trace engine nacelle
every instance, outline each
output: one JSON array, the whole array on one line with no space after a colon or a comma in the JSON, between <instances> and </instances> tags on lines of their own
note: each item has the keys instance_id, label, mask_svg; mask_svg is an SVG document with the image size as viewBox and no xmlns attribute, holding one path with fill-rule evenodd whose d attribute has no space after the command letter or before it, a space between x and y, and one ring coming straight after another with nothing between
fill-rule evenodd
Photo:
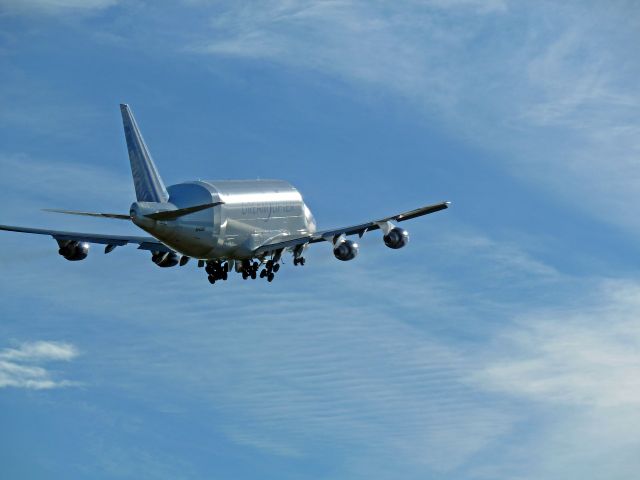
<instances>
[{"instance_id":1,"label":"engine nacelle","mask_svg":"<svg viewBox=\"0 0 640 480\"><path fill-rule=\"evenodd\" d=\"M68 242L60 243L59 254L69 261L77 261L85 259L88 255L90 247L89 243L85 242L71 241L66 241Z\"/></svg>"},{"instance_id":2,"label":"engine nacelle","mask_svg":"<svg viewBox=\"0 0 640 480\"><path fill-rule=\"evenodd\" d=\"M152 256L152 261L157 265L164 268L176 266L180 261L180 256L174 252L154 252Z\"/></svg>"},{"instance_id":3,"label":"engine nacelle","mask_svg":"<svg viewBox=\"0 0 640 480\"><path fill-rule=\"evenodd\" d=\"M333 253L335 257L339 260L344 261L348 261L354 259L358 255L359 249L358 244L350 240L346 240L334 246Z\"/></svg>"},{"instance_id":4,"label":"engine nacelle","mask_svg":"<svg viewBox=\"0 0 640 480\"><path fill-rule=\"evenodd\" d=\"M386 246L393 249L398 249L403 247L407 245L409 241L409 233L405 230L396 226L395 228L391 229L387 234L382 237Z\"/></svg>"}]
</instances>

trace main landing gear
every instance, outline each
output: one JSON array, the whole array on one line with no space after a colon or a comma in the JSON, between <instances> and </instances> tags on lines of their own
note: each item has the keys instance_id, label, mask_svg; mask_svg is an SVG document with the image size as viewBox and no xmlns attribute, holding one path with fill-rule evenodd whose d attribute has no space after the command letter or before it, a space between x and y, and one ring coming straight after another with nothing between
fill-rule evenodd
<instances>
[{"instance_id":1,"label":"main landing gear","mask_svg":"<svg viewBox=\"0 0 640 480\"><path fill-rule=\"evenodd\" d=\"M271 259L258 261L254 259L239 261L229 260L231 261L213 260L206 261L202 260L197 261L199 266L204 266L207 273L209 282L212 284L219 280L227 280L229 272L233 269L242 275L243 280L251 279L266 278L268 282L273 282L276 273L281 269L281 251L277 251ZM302 266L305 264L305 258L294 253L293 265ZM260 270L261 266L265 267Z\"/></svg>"},{"instance_id":2,"label":"main landing gear","mask_svg":"<svg viewBox=\"0 0 640 480\"><path fill-rule=\"evenodd\" d=\"M265 265L265 267L260 273L260 278L267 278L267 282L272 282L274 278L276 273L280 270L280 264L272 260L268 260Z\"/></svg>"},{"instance_id":3,"label":"main landing gear","mask_svg":"<svg viewBox=\"0 0 640 480\"><path fill-rule=\"evenodd\" d=\"M242 267L241 270L242 278L245 280L249 278L256 279L257 277L257 271L260 264L256 261L246 261L242 263Z\"/></svg>"},{"instance_id":4,"label":"main landing gear","mask_svg":"<svg viewBox=\"0 0 640 480\"><path fill-rule=\"evenodd\" d=\"M205 269L208 275L208 279L211 284L214 284L217 280L221 280L226 281L228 277L229 267L229 262L212 261L208 261L206 265Z\"/></svg>"}]
</instances>

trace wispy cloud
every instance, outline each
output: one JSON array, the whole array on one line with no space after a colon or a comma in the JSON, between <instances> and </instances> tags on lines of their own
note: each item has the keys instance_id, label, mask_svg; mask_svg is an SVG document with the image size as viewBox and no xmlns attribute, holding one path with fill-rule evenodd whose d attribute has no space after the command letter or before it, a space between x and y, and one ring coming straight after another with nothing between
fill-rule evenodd
<instances>
[{"instance_id":1,"label":"wispy cloud","mask_svg":"<svg viewBox=\"0 0 640 480\"><path fill-rule=\"evenodd\" d=\"M59 262L54 250L32 273L22 265L8 264L0 286L9 297L25 295L41 297L50 311L82 313L83 317L99 319L100 334L89 340L100 354L89 360L92 372L109 372L109 386L147 400L160 388L158 398L179 397L209 405L221 415L212 419L207 409L200 422L228 437L230 442L273 455L300 458L312 456L316 450L336 447L351 452L343 470L381 478L381 471L431 472L464 473L494 448L505 455L492 472L519 464L488 478L524 476L522 464L546 478L559 471L575 471L575 464L559 462L543 441L570 437L586 459L593 439L598 421L611 410L636 408L637 340L633 334L638 291L631 283L614 283L595 288L591 281L569 277L518 243L464 229L433 233L427 241L416 238L409 248L431 253L429 271L406 268L402 259L397 267L379 261L379 244L347 266L330 259L330 252L319 247L309 254L309 264L303 271L286 268L268 291L262 282L210 286L196 268L156 269L141 251L122 249L109 256L92 256L79 266ZM607 434L619 452L632 449L634 442L615 416ZM51 348L17 347L3 351L15 365L19 356L54 355ZM539 455L520 462L522 452L505 447L503 442L515 438ZM78 322L59 317L55 332L76 335ZM504 301L512 284L525 285L530 295ZM525 440L513 435L520 422L537 423ZM463 263L465 283L446 275ZM552 417L565 408L574 411L560 421ZM28 247L19 246L9 254L28 256ZM564 298L559 300L548 292L549 281ZM18 366L43 368L41 364L22 362ZM554 444L560 452L568 449L559 439ZM111 279L108 296L104 294L105 279ZM51 294L52 283L66 287ZM543 470L554 461L558 470ZM158 291L176 292L169 298ZM30 328L45 328L44 321ZM513 407L523 401L527 408Z\"/></svg>"},{"instance_id":2,"label":"wispy cloud","mask_svg":"<svg viewBox=\"0 0 640 480\"><path fill-rule=\"evenodd\" d=\"M492 361L477 377L485 386L543 402L600 407L640 406L640 304L638 295L640 287L632 282L612 281L605 284L602 291L588 303L577 308L556 309L526 314L512 327L500 335L498 352L505 354L505 358Z\"/></svg>"},{"instance_id":3,"label":"wispy cloud","mask_svg":"<svg viewBox=\"0 0 640 480\"><path fill-rule=\"evenodd\" d=\"M225 413L223 420L216 420L217 428L233 443L271 454L302 458L329 444L350 445L353 459L377 458L375 469L390 464L447 473L463 467L470 458L495 444L513 428L513 414L495 408L493 400L466 382L466 374L476 363L453 342L437 337L442 326L463 332L466 325L481 324L486 300L480 295L471 295L443 275L438 263L426 271L415 268L413 255L394 261L379 241L352 263L346 266L332 258L329 247L319 245L309 252L309 265L300 271L287 265L269 291L263 282L237 284L238 278L212 288L194 265L171 270L157 269L145 252L122 248L107 256L93 254L79 265L61 262L52 244L49 258L23 261L39 266L33 270L15 262L8 262L0 287L9 294L40 296L52 310L72 311L90 318L99 318L100 332L91 348L101 353L90 358L92 372L114 371L111 386L148 399L151 391L169 386L173 396L184 394ZM516 244L467 230L431 233L427 240L416 238L409 248L414 252L429 251L433 258L448 258L453 247L460 262L485 271L484 283L526 278L532 283L552 280L561 275ZM30 257L32 241L0 256L25 259ZM61 317L54 331L76 336L78 325ZM75 170L75 183L89 185L95 180L93 171ZM32 177L32 168L15 168L12 181L19 183ZM39 191L39 184L26 183L21 195L30 198ZM66 183L49 182L50 196L66 189ZM492 308L492 314L505 319L505 312ZM159 291L176 291L176 296L158 295ZM106 296L104 279L113 279ZM65 285L52 294L51 284ZM397 264L379 262L382 255Z\"/></svg>"},{"instance_id":4,"label":"wispy cloud","mask_svg":"<svg viewBox=\"0 0 640 480\"><path fill-rule=\"evenodd\" d=\"M2 0L0 3L0 12L38 14L62 14L72 12L84 12L99 11L116 4L119 0Z\"/></svg>"},{"instance_id":5,"label":"wispy cloud","mask_svg":"<svg viewBox=\"0 0 640 480\"><path fill-rule=\"evenodd\" d=\"M103 353L91 359L93 371L114 371L110 385L146 399L156 388L170 389L170 395L185 395L224 413L222 419L202 421L214 425L235 444L257 449L266 454L304 458L332 444L351 449L350 460L357 464L369 458L367 472L393 464L397 469L450 472L463 468L470 459L498 442L513 429L513 413L495 407L495 401L466 381L467 372L478 364L453 342L437 337L440 329L467 331L462 325L480 324L484 300L443 279L440 270L411 271L400 266L390 275L388 264L381 264L373 251L343 268L322 247L311 254L305 271L287 267L268 291L263 283L232 283L210 287L199 270L189 267L170 271L157 269L140 251L122 249L117 255L90 257L84 269L70 269L68 264L39 268L37 282L23 266L12 266L1 286L6 292L18 292L30 284L30 295L41 294L55 310L74 311L101 321L99 345L115 335L113 345L92 347ZM501 278L513 256L517 272L529 278L545 280L551 270L533 258L523 264L515 246L492 240L481 236L478 241L458 241L455 246L462 258L484 265L494 265L496 254L502 263L500 270L488 270L487 277ZM429 239L436 257L450 251L452 237ZM74 332L78 327L62 319L56 324L57 331ZM52 281L66 286L54 295L49 294ZM105 296L103 278L116 278ZM177 292L172 298L157 294L158 289ZM418 239L411 246L419 252L424 246ZM132 295L132 285L147 285ZM82 292L69 302L70 292ZM492 315L506 318L494 309ZM365 469L364 465L344 467ZM101 280L94 275L99 268Z\"/></svg>"},{"instance_id":6,"label":"wispy cloud","mask_svg":"<svg viewBox=\"0 0 640 480\"><path fill-rule=\"evenodd\" d=\"M536 309L520 316L517 322L498 335L476 370L469 377L481 388L509 396L539 417L552 419L531 429L520 450L514 448L510 455L520 466L510 465L508 474L503 470L498 476L521 476L525 478L563 478L578 474L585 478L597 478L610 475L621 478L633 475L640 465L633 454L640 446L636 430L640 422L640 325L640 284L631 280L608 280L575 299L576 304Z\"/></svg>"},{"instance_id":7,"label":"wispy cloud","mask_svg":"<svg viewBox=\"0 0 640 480\"><path fill-rule=\"evenodd\" d=\"M131 232L133 227L124 222L95 222L90 219L57 215L41 211L45 208L61 208L119 212L126 211L131 200L135 199L131 178L125 170L120 174L106 168L95 165L69 162L55 157L48 158L36 157L25 154L7 154L0 151L0 164L3 174L0 178L0 186L3 190L5 201L12 206L3 212L0 218L0 223L27 226L49 226L58 230L105 231L113 233ZM127 170L127 163L120 163Z\"/></svg>"},{"instance_id":8,"label":"wispy cloud","mask_svg":"<svg viewBox=\"0 0 640 480\"><path fill-rule=\"evenodd\" d=\"M317 71L346 80L357 92L388 91L406 99L457 136L491 151L512 173L540 185L573 204L638 231L640 224L620 206L638 201L636 187L640 174L635 158L640 154L639 87L640 63L628 48L640 40L637 27L638 7L631 2L621 2L608 7L572 3L561 6L549 2L523 3L491 2L399 2L395 3L347 1L321 2L270 1L255 9L255 5L221 4L215 10L208 34L198 43L192 42L190 50L213 55L247 58Z\"/></svg>"},{"instance_id":9,"label":"wispy cloud","mask_svg":"<svg viewBox=\"0 0 640 480\"><path fill-rule=\"evenodd\" d=\"M76 384L67 380L55 380L51 372L42 365L50 362L63 361L69 361L78 356L78 351L74 346L68 343L41 341L26 342L15 348L7 348L0 351L0 388L12 387L38 390L64 387Z\"/></svg>"}]
</instances>

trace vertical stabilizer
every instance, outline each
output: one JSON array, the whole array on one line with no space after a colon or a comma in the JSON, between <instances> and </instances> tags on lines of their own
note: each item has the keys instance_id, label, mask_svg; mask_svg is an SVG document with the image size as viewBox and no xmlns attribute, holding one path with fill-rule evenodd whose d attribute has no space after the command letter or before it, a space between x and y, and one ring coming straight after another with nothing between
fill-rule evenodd
<instances>
[{"instance_id":1,"label":"vertical stabilizer","mask_svg":"<svg viewBox=\"0 0 640 480\"><path fill-rule=\"evenodd\" d=\"M137 201L154 202L166 202L168 199L168 194L161 178L136 123L134 116L127 104L121 104L120 107L123 121L124 129L136 194Z\"/></svg>"}]
</instances>

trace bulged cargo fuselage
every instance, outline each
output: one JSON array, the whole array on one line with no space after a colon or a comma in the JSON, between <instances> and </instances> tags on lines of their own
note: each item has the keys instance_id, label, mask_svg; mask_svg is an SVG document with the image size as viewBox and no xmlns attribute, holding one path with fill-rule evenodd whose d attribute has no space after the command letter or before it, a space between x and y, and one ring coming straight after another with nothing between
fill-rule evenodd
<instances>
[{"instance_id":1,"label":"bulged cargo fuselage","mask_svg":"<svg viewBox=\"0 0 640 480\"><path fill-rule=\"evenodd\" d=\"M166 188L170 198L164 206L178 209L210 203L221 203L215 206L171 220L152 220L144 215L149 211L157 211L157 202L135 202L131 208L131 217L135 224L181 254L200 259L244 259L251 258L255 249L266 243L312 234L317 230L314 218L298 190L286 181L276 180L231 180L227 181L197 181L178 184Z\"/></svg>"}]
</instances>

